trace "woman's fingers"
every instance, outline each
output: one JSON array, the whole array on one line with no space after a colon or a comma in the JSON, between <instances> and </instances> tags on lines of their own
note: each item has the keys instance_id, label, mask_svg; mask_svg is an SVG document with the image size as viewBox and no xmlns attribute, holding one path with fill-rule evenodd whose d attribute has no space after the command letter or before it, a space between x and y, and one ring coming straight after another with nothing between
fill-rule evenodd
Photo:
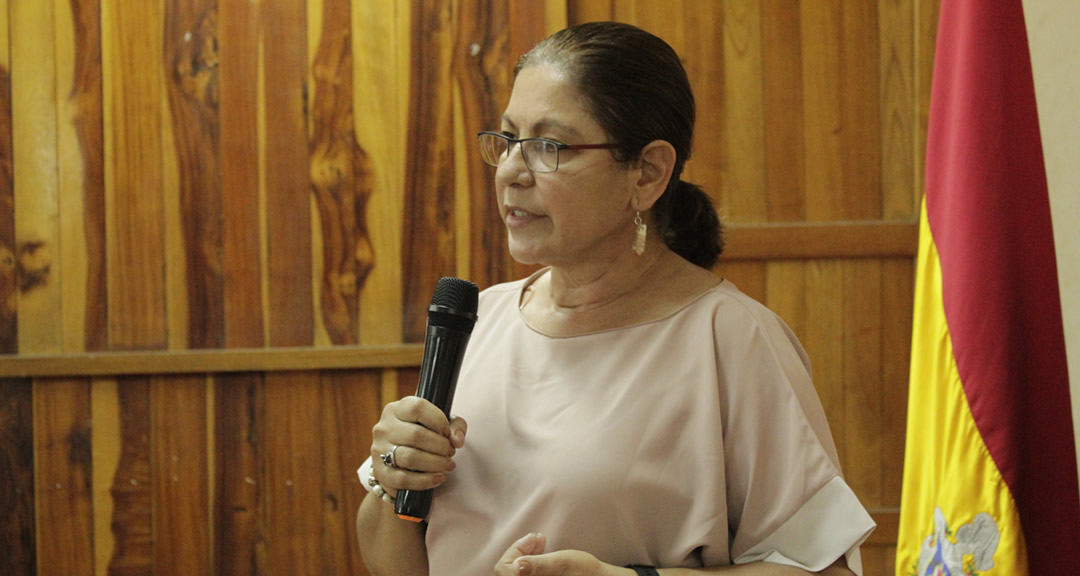
<instances>
[{"instance_id":1,"label":"woman's fingers","mask_svg":"<svg viewBox=\"0 0 1080 576\"><path fill-rule=\"evenodd\" d=\"M434 454L415 447L398 445L393 454L394 468L408 470L416 472L430 472L435 473L448 472L454 469L456 465L450 457Z\"/></svg>"}]
</instances>

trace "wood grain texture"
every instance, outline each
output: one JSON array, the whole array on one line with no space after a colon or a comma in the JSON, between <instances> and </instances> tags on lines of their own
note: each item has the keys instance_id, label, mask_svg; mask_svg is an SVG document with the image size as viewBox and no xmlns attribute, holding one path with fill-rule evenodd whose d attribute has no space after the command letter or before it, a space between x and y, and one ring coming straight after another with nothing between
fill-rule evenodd
<instances>
[{"instance_id":1,"label":"wood grain texture","mask_svg":"<svg viewBox=\"0 0 1080 576\"><path fill-rule=\"evenodd\" d=\"M14 163L15 254L18 273L17 314L24 320L18 324L19 351L23 353L59 353L62 349L61 273L58 263L60 252L57 151L57 138L54 21L54 5L50 2L14 2L10 8L11 80L13 156L22 160Z\"/></svg>"},{"instance_id":2,"label":"wood grain texture","mask_svg":"<svg viewBox=\"0 0 1080 576\"><path fill-rule=\"evenodd\" d=\"M358 144L353 124L353 74L350 7L347 0L325 0L323 6L322 29L313 67L315 81L311 120L314 135L311 145L311 180L322 231L321 319L334 345L356 344L359 336L359 295L374 264L375 257L367 226L367 204L374 188L374 167L367 152Z\"/></svg>"},{"instance_id":3,"label":"wood grain texture","mask_svg":"<svg viewBox=\"0 0 1080 576\"><path fill-rule=\"evenodd\" d=\"M836 421L834 427L843 427L845 453L843 463L845 480L858 495L864 506L879 507L883 505L882 423L886 408L883 403L882 368L882 315L881 304L882 282L881 263L876 260L844 262L843 266L843 373L843 423Z\"/></svg>"},{"instance_id":4,"label":"wood grain texture","mask_svg":"<svg viewBox=\"0 0 1080 576\"><path fill-rule=\"evenodd\" d=\"M154 574L183 576L210 572L211 567L210 553L209 488L211 484L208 472L207 399L205 379L198 377L151 378L150 385L150 416L152 441L149 447L152 482L154 551Z\"/></svg>"},{"instance_id":5,"label":"wood grain texture","mask_svg":"<svg viewBox=\"0 0 1080 576\"><path fill-rule=\"evenodd\" d=\"M4 489L0 491L0 556L3 562L5 573L14 576L32 576L36 574L35 499L35 482L33 444L34 440L32 387L29 380L7 379L0 381L0 477L4 478Z\"/></svg>"},{"instance_id":6,"label":"wood grain texture","mask_svg":"<svg viewBox=\"0 0 1080 576\"><path fill-rule=\"evenodd\" d=\"M915 123L917 111L915 35L910 32L914 29L915 3L898 0L888 0L879 4L879 53L881 113L880 123L881 145L882 218L915 218L918 212L918 187L915 181L918 163L915 158L918 150L918 139L912 136L917 134Z\"/></svg>"},{"instance_id":7,"label":"wood grain texture","mask_svg":"<svg viewBox=\"0 0 1080 576\"><path fill-rule=\"evenodd\" d=\"M840 24L840 75L839 84L843 188L840 194L843 208L842 217L846 219L881 218L883 199L881 193L882 172L881 167L881 144L879 68L878 2L847 2L842 5Z\"/></svg>"},{"instance_id":8,"label":"wood grain texture","mask_svg":"<svg viewBox=\"0 0 1080 576\"><path fill-rule=\"evenodd\" d=\"M494 169L486 165L479 156L475 133L481 130L497 129L504 108L509 99L509 88L512 84L512 70L518 57L511 51L510 12L504 3L471 1L460 4L458 17L459 27L454 53L454 76L460 92L461 133L456 146L465 153L459 155L458 170L467 175L464 185L471 214L469 220L470 229L467 255L469 259L469 279L480 286L488 286L512 274L515 265L506 248L506 234L494 193Z\"/></svg>"},{"instance_id":9,"label":"wood grain texture","mask_svg":"<svg viewBox=\"0 0 1080 576\"><path fill-rule=\"evenodd\" d=\"M56 10L58 117L62 120L58 126L61 239L60 265L64 273L63 292L63 347L65 352L106 349L107 343L105 200L101 27L100 0L55 0Z\"/></svg>"},{"instance_id":10,"label":"wood grain texture","mask_svg":"<svg viewBox=\"0 0 1080 576\"><path fill-rule=\"evenodd\" d=\"M160 55L162 43L162 12L157 2L139 2L122 8L109 3L102 4L102 56L104 81L106 196L106 239L109 324L109 345L111 349L157 349L166 347L165 257L162 141L163 66Z\"/></svg>"},{"instance_id":11,"label":"wood grain texture","mask_svg":"<svg viewBox=\"0 0 1080 576\"><path fill-rule=\"evenodd\" d=\"M453 129L452 125L453 13L449 3L432 0L414 0L411 31L409 112L408 117L404 223L402 228L403 310L403 341L418 342L423 340L426 322L426 310L440 277L457 275L454 253L455 231L453 226L455 209Z\"/></svg>"},{"instance_id":12,"label":"wood grain texture","mask_svg":"<svg viewBox=\"0 0 1080 576\"><path fill-rule=\"evenodd\" d=\"M406 141L409 76L401 72L409 66L411 16L409 2L359 2L352 5L353 35L354 129L358 142L369 154L373 168L374 188L367 207L370 239L375 257L375 264L360 295L359 341L364 345L399 343L402 338L402 243L401 224L405 210Z\"/></svg>"},{"instance_id":13,"label":"wood grain texture","mask_svg":"<svg viewBox=\"0 0 1080 576\"><path fill-rule=\"evenodd\" d=\"M261 4L261 15L265 79L266 213L269 290L268 326L270 346L297 346L312 345L314 337L314 306L312 282L312 238L307 126L308 100L306 41L306 14L304 0L278 0Z\"/></svg>"},{"instance_id":14,"label":"wood grain texture","mask_svg":"<svg viewBox=\"0 0 1080 576\"><path fill-rule=\"evenodd\" d=\"M18 352L17 297L17 265L15 245L15 221L13 181L12 114L10 95L11 85L6 59L7 49L7 2L0 4L0 46L0 53L5 56L4 61L0 63L0 354L14 354Z\"/></svg>"},{"instance_id":15,"label":"wood grain texture","mask_svg":"<svg viewBox=\"0 0 1080 576\"><path fill-rule=\"evenodd\" d=\"M800 22L798 4L799 0L776 0L761 3L763 30L762 34L763 52L763 108L767 126L765 130L765 192L768 198L768 219L776 221L795 221L804 219L806 214L803 88Z\"/></svg>"},{"instance_id":16,"label":"wood grain texture","mask_svg":"<svg viewBox=\"0 0 1080 576\"><path fill-rule=\"evenodd\" d=\"M218 575L261 575L267 573L269 544L266 539L265 485L264 478L265 454L262 448L266 432L264 379L261 375L248 373L215 376L215 459L214 552L214 567Z\"/></svg>"},{"instance_id":17,"label":"wood grain texture","mask_svg":"<svg viewBox=\"0 0 1080 576\"><path fill-rule=\"evenodd\" d=\"M108 561L107 576L130 576L153 573L155 569L153 510L154 491L152 486L150 384L146 378L125 378L118 381L115 390L117 406L120 420L119 437L110 439L118 444L119 460L112 474L109 492L112 501L111 530L114 547Z\"/></svg>"},{"instance_id":18,"label":"wood grain texture","mask_svg":"<svg viewBox=\"0 0 1080 576\"><path fill-rule=\"evenodd\" d=\"M738 222L758 222L766 220L768 215L765 166L765 127L763 90L762 19L761 3L751 0L740 0L722 3L724 85L723 100L722 133L727 144L724 148L725 156L721 163L724 168L720 205L726 217ZM711 162L712 158L705 157L704 161Z\"/></svg>"},{"instance_id":19,"label":"wood grain texture","mask_svg":"<svg viewBox=\"0 0 1080 576\"><path fill-rule=\"evenodd\" d=\"M707 3L686 22L687 47L684 55L686 71L694 93L696 109L695 135L692 153L680 179L702 186L726 219L722 208L727 200L725 186L731 158L728 149L731 143L727 135L729 114L727 110L725 96L729 82L726 73L727 60L725 54L724 14L721 3Z\"/></svg>"},{"instance_id":20,"label":"wood grain texture","mask_svg":"<svg viewBox=\"0 0 1080 576\"><path fill-rule=\"evenodd\" d=\"M42 576L91 576L94 572L92 484L92 460L90 387L88 379L37 380L34 385L34 419L36 472L35 477L35 503L38 526L37 542L38 574Z\"/></svg>"},{"instance_id":21,"label":"wood grain texture","mask_svg":"<svg viewBox=\"0 0 1080 576\"><path fill-rule=\"evenodd\" d=\"M360 374L326 373L322 374L322 430L324 463L321 467L324 479L322 506L325 541L324 566L322 574L344 576L368 573L357 550L356 513L366 493L355 471L370 454L371 430L381 415L380 392L380 375L378 371L369 371Z\"/></svg>"},{"instance_id":22,"label":"wood grain texture","mask_svg":"<svg viewBox=\"0 0 1080 576\"><path fill-rule=\"evenodd\" d=\"M218 74L220 63L218 43L217 0L168 0L165 4L164 23L164 40L167 98L171 117L179 180L180 227L183 245L187 335L186 348L219 348L224 342L224 291L222 245L222 196Z\"/></svg>"},{"instance_id":23,"label":"wood grain texture","mask_svg":"<svg viewBox=\"0 0 1080 576\"><path fill-rule=\"evenodd\" d=\"M225 347L254 347L263 345L264 321L261 285L263 272L260 250L260 215L266 208L259 203L260 166L258 149L259 133L258 101L259 69L259 12L257 3L220 2L218 14L218 44L220 63L218 71L220 134L221 140L221 184L222 190L224 291L223 295L224 343Z\"/></svg>"},{"instance_id":24,"label":"wood grain texture","mask_svg":"<svg viewBox=\"0 0 1080 576\"><path fill-rule=\"evenodd\" d=\"M323 523L321 503L323 499L322 465L324 460L321 438L320 386L318 373L267 374L265 393L266 405L266 429L271 432L265 436L265 514L269 547L267 555L269 575L321 574L323 569Z\"/></svg>"}]
</instances>

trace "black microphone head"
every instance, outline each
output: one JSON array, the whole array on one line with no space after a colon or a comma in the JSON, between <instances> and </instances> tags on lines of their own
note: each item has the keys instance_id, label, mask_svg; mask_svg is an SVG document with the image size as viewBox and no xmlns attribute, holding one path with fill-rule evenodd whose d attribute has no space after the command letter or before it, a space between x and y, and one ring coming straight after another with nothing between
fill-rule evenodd
<instances>
[{"instance_id":1,"label":"black microphone head","mask_svg":"<svg viewBox=\"0 0 1080 576\"><path fill-rule=\"evenodd\" d=\"M478 288L473 282L453 277L442 277L438 283L431 302L432 307L438 306L449 311L475 315L478 307Z\"/></svg>"}]
</instances>

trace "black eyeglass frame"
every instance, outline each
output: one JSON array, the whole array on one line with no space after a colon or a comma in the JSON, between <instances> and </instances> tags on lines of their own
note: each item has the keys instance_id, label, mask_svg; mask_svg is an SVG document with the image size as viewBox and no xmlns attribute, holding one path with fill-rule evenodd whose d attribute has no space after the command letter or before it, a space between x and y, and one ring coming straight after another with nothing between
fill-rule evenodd
<instances>
[{"instance_id":1,"label":"black eyeglass frame","mask_svg":"<svg viewBox=\"0 0 1080 576\"><path fill-rule=\"evenodd\" d=\"M570 145L546 138L514 138L498 132L488 131L482 131L477 133L478 140L485 136L494 136L507 142L507 156L515 144L531 141L538 141L556 146L556 160L554 168L550 171L536 170L522 147L522 154L525 165L531 172L546 173L553 173L558 170L561 160L559 152L566 150L616 149L619 145L614 143L596 144L582 144ZM490 166L498 167L500 163L493 163L489 161L481 154L482 159Z\"/></svg>"}]
</instances>

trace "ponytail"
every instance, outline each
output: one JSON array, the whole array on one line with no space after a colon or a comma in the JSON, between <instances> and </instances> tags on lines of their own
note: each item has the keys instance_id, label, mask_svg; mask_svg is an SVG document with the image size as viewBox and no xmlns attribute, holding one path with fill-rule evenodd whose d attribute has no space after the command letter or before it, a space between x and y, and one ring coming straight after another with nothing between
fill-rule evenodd
<instances>
[{"instance_id":1,"label":"ponytail","mask_svg":"<svg viewBox=\"0 0 1080 576\"><path fill-rule=\"evenodd\" d=\"M710 197L697 185L680 180L664 193L653 207L658 226L667 246L680 256L694 264L710 270L717 262L723 250L724 241L722 224Z\"/></svg>"}]
</instances>

